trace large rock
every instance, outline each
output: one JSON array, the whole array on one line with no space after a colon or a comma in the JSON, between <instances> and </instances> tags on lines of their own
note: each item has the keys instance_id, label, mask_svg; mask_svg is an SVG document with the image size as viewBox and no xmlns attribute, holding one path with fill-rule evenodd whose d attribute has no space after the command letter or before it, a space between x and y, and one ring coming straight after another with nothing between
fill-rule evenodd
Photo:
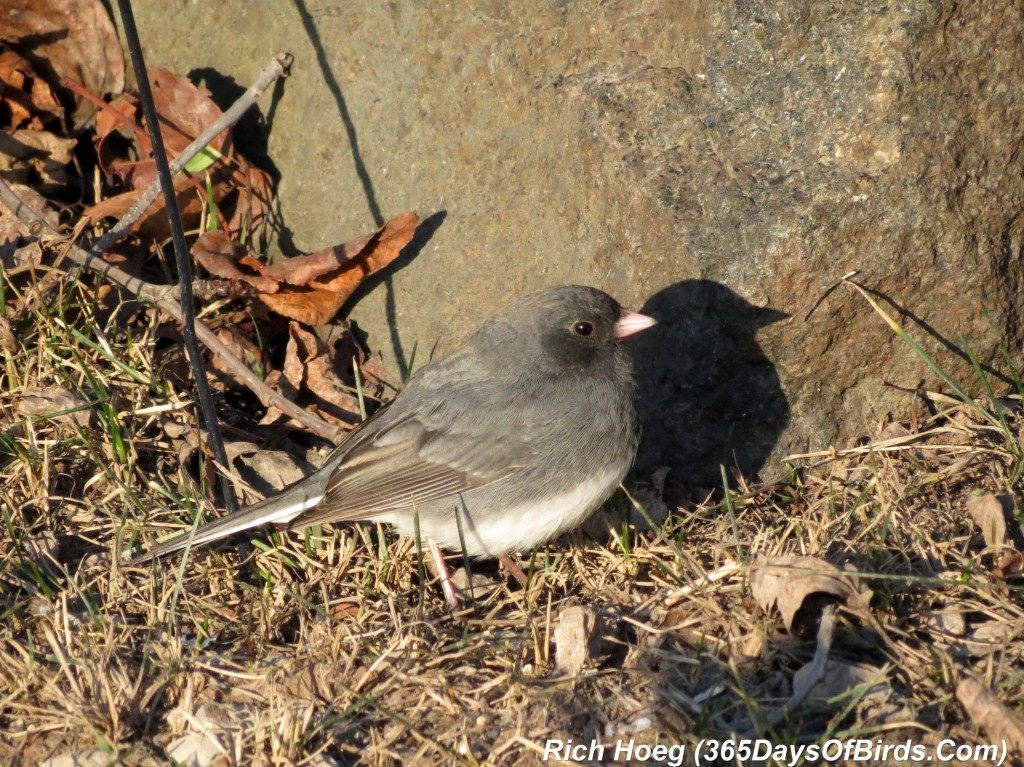
<instances>
[{"instance_id":1,"label":"large rock","mask_svg":"<svg viewBox=\"0 0 1024 767\"><path fill-rule=\"evenodd\" d=\"M629 305L659 312L674 323L637 339L650 440L642 453L644 466L664 462L701 481L714 481L721 462L754 474L770 454L821 447L861 432L882 413L906 411L913 388L934 378L851 289L833 292L807 321L804 316L825 289L849 270L886 297L883 303L961 379L973 377L957 346L962 335L985 362L999 358L985 311L1013 349L1021 342L1021 258L1024 192L1024 20L1016 3L739 2L715 4L658 0L578 3L498 2L323 2L171 3L137 0L136 7L150 65L218 71L246 85L276 50L295 53L294 76L261 108L272 117L267 151L280 172L281 251L311 250L366 232L384 217L412 208L432 218L423 246L351 307L351 314L401 376L416 347L418 364L437 343L441 352L515 295L545 284L573 281L603 286Z\"/></svg>"}]
</instances>

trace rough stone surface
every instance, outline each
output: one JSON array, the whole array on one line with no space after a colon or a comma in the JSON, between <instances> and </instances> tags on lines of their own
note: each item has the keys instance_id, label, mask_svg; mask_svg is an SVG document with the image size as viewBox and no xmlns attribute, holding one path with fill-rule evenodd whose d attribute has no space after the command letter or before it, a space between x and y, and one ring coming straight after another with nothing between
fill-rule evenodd
<instances>
[{"instance_id":1,"label":"rough stone surface","mask_svg":"<svg viewBox=\"0 0 1024 767\"><path fill-rule=\"evenodd\" d=\"M853 269L955 377L973 379L959 347L962 335L982 360L999 362L988 313L1013 350L1020 347L1024 184L1024 20L1018 3L707 2L658 0L595 2L370 2L254 0L246 3L139 2L135 4L150 63L203 74L216 89L228 76L244 87L278 49L296 54L295 76L261 106L269 124L267 152L281 175L279 233L270 250L308 251L370 231L383 218L413 208L431 220L418 249L349 309L399 376L417 347L417 363L436 344L442 352L516 294L547 284L572 281L604 286L624 303L664 314L673 323L636 339L649 435L641 465L671 464L699 481L715 481L720 462L755 474L770 455L821 447L863 432L885 412L905 412L917 383L937 385L925 366L891 334L860 296L841 286L805 321L823 290Z\"/></svg>"}]
</instances>

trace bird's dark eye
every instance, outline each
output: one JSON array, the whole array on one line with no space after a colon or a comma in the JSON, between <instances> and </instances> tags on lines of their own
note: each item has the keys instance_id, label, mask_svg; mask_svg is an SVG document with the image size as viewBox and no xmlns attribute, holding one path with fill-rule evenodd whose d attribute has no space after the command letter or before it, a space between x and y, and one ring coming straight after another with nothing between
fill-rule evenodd
<instances>
[{"instance_id":1,"label":"bird's dark eye","mask_svg":"<svg viewBox=\"0 0 1024 767\"><path fill-rule=\"evenodd\" d=\"M593 334L594 328L592 323L584 321L574 323L573 330L578 336L587 337Z\"/></svg>"}]
</instances>

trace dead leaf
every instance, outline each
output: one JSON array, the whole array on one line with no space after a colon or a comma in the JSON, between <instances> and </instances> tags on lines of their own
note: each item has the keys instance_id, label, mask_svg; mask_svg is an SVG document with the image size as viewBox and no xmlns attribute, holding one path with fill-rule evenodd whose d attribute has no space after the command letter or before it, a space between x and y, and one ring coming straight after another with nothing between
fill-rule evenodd
<instances>
[{"instance_id":1,"label":"dead leaf","mask_svg":"<svg viewBox=\"0 0 1024 767\"><path fill-rule=\"evenodd\" d=\"M157 68L150 71L150 78L156 110L160 117L161 131L169 154L174 157L222 115L222 111L213 101L209 90L196 85L186 77L177 75L165 69ZM226 128L210 142L209 146L221 152L226 152L230 133Z\"/></svg>"},{"instance_id":2,"label":"dead leaf","mask_svg":"<svg viewBox=\"0 0 1024 767\"><path fill-rule=\"evenodd\" d=\"M99 749L87 749L80 751L69 752L50 757L38 763L40 767L113 767L117 761L117 756L105 752Z\"/></svg>"},{"instance_id":3,"label":"dead leaf","mask_svg":"<svg viewBox=\"0 0 1024 767\"><path fill-rule=\"evenodd\" d=\"M189 198L201 203L207 196L205 182L208 177L219 215L228 217L219 221L230 235L257 231L265 218L272 200L272 183L268 174L252 166L232 151L232 137L229 129L225 129L207 145L219 155L218 160L204 172L204 179L194 179L187 173L174 178L177 191L189 190ZM156 167L137 97L127 93L102 108L97 120L96 147L100 165L109 180L117 179L128 188L124 194L138 193L149 187L156 178ZM207 90L196 85L186 78L162 69L153 69L150 76L162 134L169 156L174 157L223 114ZM145 214L149 218L163 206L158 200ZM112 208L96 210L89 211L95 215L112 216ZM136 195L117 209L125 210L137 200ZM190 215L198 216L203 207L199 204ZM186 226L193 227L198 219L186 221ZM147 236L139 224L137 233ZM184 202L179 194L179 206Z\"/></svg>"},{"instance_id":4,"label":"dead leaf","mask_svg":"<svg viewBox=\"0 0 1024 767\"><path fill-rule=\"evenodd\" d=\"M1004 742L1019 756L1024 754L1024 722L978 679L966 674L957 686L956 695L968 714L977 726L985 731L992 742Z\"/></svg>"},{"instance_id":5,"label":"dead leaf","mask_svg":"<svg viewBox=\"0 0 1024 767\"><path fill-rule=\"evenodd\" d=\"M587 667L593 665L602 653L603 637L603 629L600 615L594 607L577 605L564 608L560 611L552 637L555 645L555 667L560 673L570 676L577 676Z\"/></svg>"},{"instance_id":6,"label":"dead leaf","mask_svg":"<svg viewBox=\"0 0 1024 767\"><path fill-rule=\"evenodd\" d=\"M311 465L297 459L285 451L270 450L251 442L230 442L225 447L229 461L238 471L241 478L259 494L259 498L253 497L250 502L274 495L294 483L302 479L315 469Z\"/></svg>"},{"instance_id":7,"label":"dead leaf","mask_svg":"<svg viewBox=\"0 0 1024 767\"><path fill-rule=\"evenodd\" d=\"M5 270L9 271L28 264L39 263L42 259L42 250L37 238L29 234L28 227L6 206L0 205L0 262ZM14 192L23 203L40 213L47 222L56 227L59 222L59 215L35 189L16 183L11 185Z\"/></svg>"},{"instance_id":8,"label":"dead leaf","mask_svg":"<svg viewBox=\"0 0 1024 767\"><path fill-rule=\"evenodd\" d=\"M244 246L234 241L223 231L218 230L203 233L192 247L192 253L197 262L213 276L238 282L250 286L257 291L269 293L277 291L279 287L278 281L263 274L265 267L261 262L249 255ZM234 295L243 295L253 292L237 287Z\"/></svg>"},{"instance_id":9,"label":"dead leaf","mask_svg":"<svg viewBox=\"0 0 1024 767\"><path fill-rule=\"evenodd\" d=\"M820 676L807 693L805 702L817 701L821 702L847 694L864 685L872 685L867 695L878 695L891 692L891 688L885 679L884 670L868 664L852 663L831 659L827 663L826 672ZM811 670L811 664L807 664L796 671L793 678L793 689L799 689L804 683L804 678Z\"/></svg>"},{"instance_id":10,"label":"dead leaf","mask_svg":"<svg viewBox=\"0 0 1024 767\"><path fill-rule=\"evenodd\" d=\"M333 348L315 335L294 322L289 325L289 340L282 372L296 393L304 392L312 395L319 413L341 423L349 423L360 413L358 399L338 374L352 369L351 356L345 364L335 353L343 339L336 339Z\"/></svg>"},{"instance_id":11,"label":"dead leaf","mask_svg":"<svg viewBox=\"0 0 1024 767\"><path fill-rule=\"evenodd\" d=\"M45 131L21 129L9 132L0 132L0 169L8 183L15 182L30 184L44 195L56 194L66 189L74 177L74 172L67 167L72 162L76 139L61 138L55 134Z\"/></svg>"},{"instance_id":12,"label":"dead leaf","mask_svg":"<svg viewBox=\"0 0 1024 767\"><path fill-rule=\"evenodd\" d=\"M956 637L963 636L966 632L966 621L963 609L953 608L946 608L942 610L925 612L926 626L932 631L948 637Z\"/></svg>"},{"instance_id":13,"label":"dead leaf","mask_svg":"<svg viewBox=\"0 0 1024 767\"><path fill-rule=\"evenodd\" d=\"M354 620L358 618L360 611L360 603L354 600L342 600L329 607L329 613L332 618L336 620L345 621Z\"/></svg>"},{"instance_id":14,"label":"dead leaf","mask_svg":"<svg viewBox=\"0 0 1024 767\"><path fill-rule=\"evenodd\" d=\"M994 494L988 493L983 495L970 497L967 501L967 509L971 517L982 533L987 547L1001 547L1007 545L1007 530L1004 507L1003 503Z\"/></svg>"},{"instance_id":15,"label":"dead leaf","mask_svg":"<svg viewBox=\"0 0 1024 767\"><path fill-rule=\"evenodd\" d=\"M997 619L980 622L970 634L957 643L956 648L959 654L971 657L983 657L997 653L1002 653L1021 631L1013 623Z\"/></svg>"},{"instance_id":16,"label":"dead leaf","mask_svg":"<svg viewBox=\"0 0 1024 767\"><path fill-rule=\"evenodd\" d=\"M132 208L142 195L141 191L131 190L101 201L85 209L82 214L97 224L107 218L119 219ZM132 228L132 233L147 240L163 240L170 236L163 197L159 196ZM173 181L179 208L184 226L189 229L198 225L203 209L203 202L187 176L178 175Z\"/></svg>"},{"instance_id":17,"label":"dead leaf","mask_svg":"<svg viewBox=\"0 0 1024 767\"><path fill-rule=\"evenodd\" d=\"M380 270L392 262L412 239L420 217L414 212L407 212L392 219L370 236L338 246L333 246L307 256L299 256L277 262L266 269L263 273L296 289L261 295L262 300L271 308L281 314L313 326L319 326L331 320L366 277Z\"/></svg>"},{"instance_id":18,"label":"dead leaf","mask_svg":"<svg viewBox=\"0 0 1024 767\"><path fill-rule=\"evenodd\" d=\"M53 384L47 387L27 389L22 394L17 406L20 415L39 417L64 423L73 423L83 426L88 426L94 418L94 413L86 401L78 394L58 384Z\"/></svg>"},{"instance_id":19,"label":"dead leaf","mask_svg":"<svg viewBox=\"0 0 1024 767\"><path fill-rule=\"evenodd\" d=\"M64 94L70 104L73 97L60 83L61 77L73 80L98 97L120 93L124 86L124 61L121 46L109 13L101 0L0 0L0 16L4 21L3 37L16 51L37 61L46 60L53 71L37 70L53 90ZM86 125L97 111L94 104L82 98L75 98L71 117L72 127L76 130Z\"/></svg>"},{"instance_id":20,"label":"dead leaf","mask_svg":"<svg viewBox=\"0 0 1024 767\"><path fill-rule=\"evenodd\" d=\"M273 186L271 176L264 171L244 163L240 157L235 157L240 166L233 177L236 188L237 198L233 206L234 211L228 223L228 230L232 232L255 232L268 215L273 199Z\"/></svg>"},{"instance_id":21,"label":"dead leaf","mask_svg":"<svg viewBox=\"0 0 1024 767\"><path fill-rule=\"evenodd\" d=\"M29 61L13 50L1 50L0 55L0 125L11 129L26 128L38 130L50 123L57 122L62 118L64 111L56 97L52 86L36 74L35 69Z\"/></svg>"},{"instance_id":22,"label":"dead leaf","mask_svg":"<svg viewBox=\"0 0 1024 767\"><path fill-rule=\"evenodd\" d=\"M339 246L333 246L311 254L284 259L268 265L247 254L246 250L223 232L209 232L203 235L192 249L197 261L213 275L237 282L236 296L251 292L241 286L250 286L268 307L282 315L315 327L329 322L366 277L390 264L411 240L420 221L416 213L410 212L394 218L371 235Z\"/></svg>"},{"instance_id":23,"label":"dead leaf","mask_svg":"<svg viewBox=\"0 0 1024 767\"><path fill-rule=\"evenodd\" d=\"M1024 573L1024 554L1018 551L1014 551L998 559L996 566L992 569L992 575L993 579L1001 582L1006 583L1012 580L1019 580Z\"/></svg>"},{"instance_id":24,"label":"dead leaf","mask_svg":"<svg viewBox=\"0 0 1024 767\"><path fill-rule=\"evenodd\" d=\"M813 612L822 602L841 601L856 611L864 611L873 594L853 570L843 571L818 558L806 556L787 555L775 557L758 556L751 565L750 578L750 588L755 599L765 611L777 606L788 630L793 632L796 625L805 629L804 621L796 621L804 609Z\"/></svg>"},{"instance_id":25,"label":"dead leaf","mask_svg":"<svg viewBox=\"0 0 1024 767\"><path fill-rule=\"evenodd\" d=\"M269 363L264 351L238 324L219 328L216 332L217 337L231 350L235 357L243 361L249 369L265 371ZM217 354L212 354L209 364L209 369L216 377L216 386L218 390L247 388L247 382L237 377L225 360Z\"/></svg>"},{"instance_id":26,"label":"dead leaf","mask_svg":"<svg viewBox=\"0 0 1024 767\"><path fill-rule=\"evenodd\" d=\"M230 753L240 721L244 719L245 713L242 706L221 705L215 708L202 704L193 712L179 706L167 715L167 720L175 732L184 732L166 747L166 753L175 763L188 764L197 767L206 767L223 754Z\"/></svg>"}]
</instances>

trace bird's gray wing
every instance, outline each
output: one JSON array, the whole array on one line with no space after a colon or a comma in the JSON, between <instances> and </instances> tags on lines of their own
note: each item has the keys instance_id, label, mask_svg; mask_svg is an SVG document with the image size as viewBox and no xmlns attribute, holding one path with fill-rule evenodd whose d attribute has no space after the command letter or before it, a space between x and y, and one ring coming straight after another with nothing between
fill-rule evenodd
<instances>
[{"instance_id":1,"label":"bird's gray wing","mask_svg":"<svg viewBox=\"0 0 1024 767\"><path fill-rule=\"evenodd\" d=\"M375 426L347 442L327 484L324 498L318 505L291 520L290 527L308 526L320 523L369 519L388 512L417 506L495 482L529 465L534 453L518 432L515 418L495 417L495 394L487 383L473 380L469 374L461 379L446 375L428 375L408 387L390 413ZM444 382L444 388L432 384Z\"/></svg>"}]
</instances>

